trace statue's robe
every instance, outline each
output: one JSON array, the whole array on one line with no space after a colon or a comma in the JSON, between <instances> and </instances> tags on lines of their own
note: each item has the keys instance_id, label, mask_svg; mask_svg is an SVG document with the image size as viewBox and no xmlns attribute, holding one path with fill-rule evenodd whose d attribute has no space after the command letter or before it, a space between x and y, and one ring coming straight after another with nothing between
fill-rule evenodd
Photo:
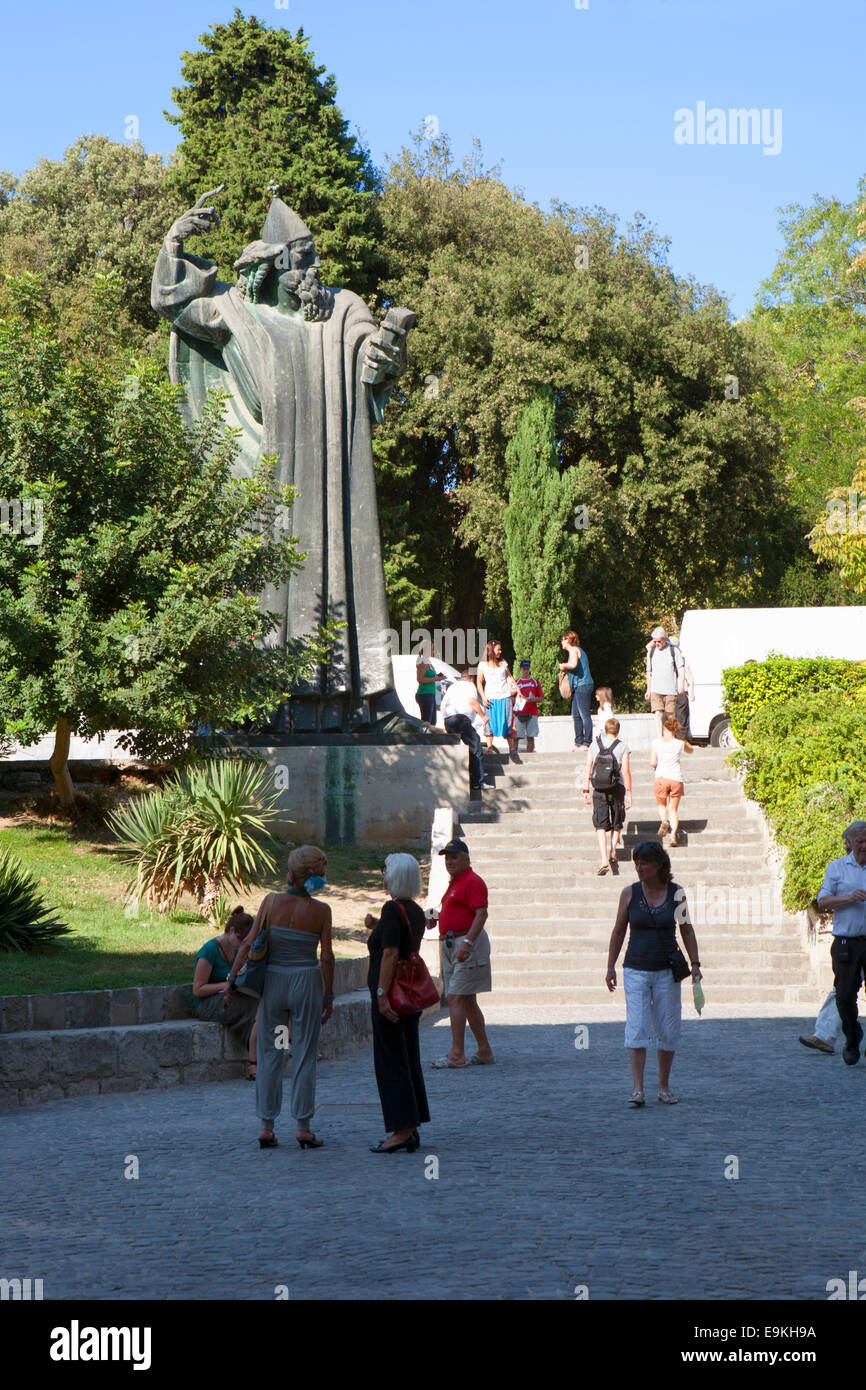
<instances>
[{"instance_id":1,"label":"statue's robe","mask_svg":"<svg viewBox=\"0 0 866 1390\"><path fill-rule=\"evenodd\" d=\"M171 379L185 386L189 417L199 419L210 388L231 392L228 421L242 429L242 454L235 471L246 474L263 454L278 455L278 482L296 487L298 494L288 524L306 558L303 569L281 585L268 585L262 597L262 608L280 614L281 629L271 640L284 645L311 632L328 617L345 623L333 648L331 662L297 692L319 703L322 728L367 721L370 698L392 688L387 615L372 450L371 388L360 381L366 342L379 328L362 299L348 290L333 291L334 310L325 322L307 322L303 315L252 302L237 289L216 281L216 266L186 253L172 254L163 246L155 268L151 296L154 309L172 323ZM381 386L376 393L379 405L389 391Z\"/></svg>"}]
</instances>

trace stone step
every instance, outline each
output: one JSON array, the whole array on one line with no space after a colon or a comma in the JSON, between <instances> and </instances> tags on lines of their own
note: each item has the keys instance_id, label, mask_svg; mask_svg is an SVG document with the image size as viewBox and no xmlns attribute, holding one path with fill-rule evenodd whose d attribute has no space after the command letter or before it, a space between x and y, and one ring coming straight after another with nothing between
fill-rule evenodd
<instances>
[{"instance_id":1,"label":"stone step","mask_svg":"<svg viewBox=\"0 0 866 1390\"><path fill-rule=\"evenodd\" d=\"M525 958L525 963L516 964L513 956L499 959L493 951L493 973L496 988L502 986L503 990L516 990L520 988L581 986L598 979L600 969L604 975L607 964L607 948L595 955L585 955L579 964L572 958L557 962L556 958ZM711 975L719 986L743 986L765 982L776 988L785 984L801 984L801 973L783 961L775 970L769 965L756 965L750 961L748 966L737 967L702 950L701 955L702 974ZM624 964L621 956L616 970Z\"/></svg>"},{"instance_id":2,"label":"stone step","mask_svg":"<svg viewBox=\"0 0 866 1390\"><path fill-rule=\"evenodd\" d=\"M765 838L758 823L732 817L729 824L720 824L717 818L681 822L680 829L689 842L694 841L713 846L733 844L763 846ZM526 824L539 825L535 812L511 806L501 814L483 811L460 814L460 822L466 839L471 835L482 841L490 837L493 827L500 828L502 834L525 833ZM620 844L632 849L639 841L658 837L658 819L647 816L642 819L628 820ZM585 820L575 821L575 830L595 842L595 832L588 813ZM567 823L561 817L553 823L557 829L568 829ZM544 824L550 819L545 817Z\"/></svg>"},{"instance_id":3,"label":"stone step","mask_svg":"<svg viewBox=\"0 0 866 1390\"><path fill-rule=\"evenodd\" d=\"M531 753L519 748L515 755L502 748L493 748L491 752L485 747L482 751L485 762L502 763L507 767L530 767L569 766L588 755L586 751L578 752L577 748L537 750ZM683 760L693 767L727 767L727 755L716 748L696 748L694 753L684 753ZM631 751L632 759L642 759L649 767L649 748L638 748Z\"/></svg>"},{"instance_id":4,"label":"stone step","mask_svg":"<svg viewBox=\"0 0 866 1390\"><path fill-rule=\"evenodd\" d=\"M495 909L489 920L490 932L498 937L513 937L590 936L612 931L617 905L612 903L607 911L597 905L591 916L579 917L537 912L528 917L525 910ZM754 922L741 922L739 918L721 922L698 917L693 923L697 932L732 936L739 940L747 940L752 936L761 939L788 934L794 942L798 940L794 930L781 913L777 918Z\"/></svg>"},{"instance_id":5,"label":"stone step","mask_svg":"<svg viewBox=\"0 0 866 1390\"><path fill-rule=\"evenodd\" d=\"M591 886L600 880L593 878L585 889L581 884L579 895L575 886L546 890L542 896L538 890L519 887L499 893L490 902L490 920L517 916L539 920L546 917L569 918L577 921L585 915L604 915L605 911L615 912L618 904L619 894L617 880L606 880L614 885L614 891L599 890ZM701 879L705 889L703 897L687 879L683 884L687 906L695 905L702 898L704 909L700 914L705 920L713 909L712 888L734 888L730 881L714 883ZM775 904L772 912L767 910L769 905L758 897L754 911L763 917L775 921ZM744 913L751 914L751 908L738 909L736 913L738 921ZM727 915L732 919L734 914L732 909ZM722 911L721 905L718 909L719 916Z\"/></svg>"},{"instance_id":6,"label":"stone step","mask_svg":"<svg viewBox=\"0 0 866 1390\"><path fill-rule=\"evenodd\" d=\"M510 775L502 777L487 772L486 777L493 780L493 785L485 794L485 800L504 794L511 796L521 795L544 801L565 799L576 800L582 796L583 775L533 778L523 775ZM739 792L739 786L728 779L686 779L685 784L684 798L698 794L703 798L734 802ZM644 778L633 771L632 794L654 802L653 791L653 777L649 768Z\"/></svg>"},{"instance_id":7,"label":"stone step","mask_svg":"<svg viewBox=\"0 0 866 1390\"><path fill-rule=\"evenodd\" d=\"M511 962L517 959L527 964L536 960L550 961L554 958L564 961L581 960L599 951L607 951L611 931L582 935L550 935L521 937L496 934L492 941L492 952L495 959ZM734 933L718 934L703 934L699 941L702 953L715 960L733 960L748 961L750 967L760 968L762 963L771 958L775 961L801 963L802 949L798 942L783 936L773 939L756 940L737 937Z\"/></svg>"},{"instance_id":8,"label":"stone step","mask_svg":"<svg viewBox=\"0 0 866 1390\"><path fill-rule=\"evenodd\" d=\"M459 817L484 827L499 823L512 835L515 820L528 820L532 824L568 831L577 826L587 826L592 829L592 808L581 799L568 803L561 802L546 808L513 798L501 810L477 801L461 811ZM748 819L734 801L728 809L702 803L698 806L684 806L680 819L684 829L693 833L704 830L747 830L754 834L762 834L758 821ZM657 834L659 823L655 802L637 803L626 814L626 829L632 833Z\"/></svg>"},{"instance_id":9,"label":"stone step","mask_svg":"<svg viewBox=\"0 0 866 1390\"><path fill-rule=\"evenodd\" d=\"M560 937L567 934L582 938L586 935L611 933L616 912L616 902L606 911L597 907L591 916L551 916L536 912L529 916L522 910L497 908L489 918L489 931L501 937L516 937L522 933L536 937ZM754 937L760 939L788 934L793 942L799 940L795 927L781 914L761 922L741 922L740 917L716 923L716 917L699 919L694 923L695 929L740 941Z\"/></svg>"},{"instance_id":10,"label":"stone step","mask_svg":"<svg viewBox=\"0 0 866 1390\"><path fill-rule=\"evenodd\" d=\"M728 1007L765 1006L781 1012L790 1009L801 1009L808 1014L814 1012L821 1002L814 987L790 985L776 987L764 985L728 986L715 990L709 981L705 985L707 1000L705 1016L716 1014ZM568 1006L576 1010L610 1002L611 996L603 985L603 974L601 984L565 989L560 987L507 989L498 987L494 978L494 993L478 996L483 1011L488 1001L497 1006L547 1007ZM694 1016L686 980L683 995L684 1017ZM619 982L615 997L622 999L621 970L617 972Z\"/></svg>"},{"instance_id":11,"label":"stone step","mask_svg":"<svg viewBox=\"0 0 866 1390\"><path fill-rule=\"evenodd\" d=\"M589 848L577 846L554 862L540 861L533 856L526 859L503 850L491 856L476 855L472 865L486 883L492 895L508 895L513 889L528 888L541 891L546 897L549 892L569 893L579 884L581 893L588 891L610 892L609 885L631 886L636 880L631 863L619 859L619 874L598 875L598 861ZM721 853L717 856L689 854L686 861L681 851L678 858L671 854L673 878L680 884L704 885L705 894L712 877L716 888L727 892L723 885L735 882L745 895L763 890L769 893L772 879L764 859Z\"/></svg>"}]
</instances>

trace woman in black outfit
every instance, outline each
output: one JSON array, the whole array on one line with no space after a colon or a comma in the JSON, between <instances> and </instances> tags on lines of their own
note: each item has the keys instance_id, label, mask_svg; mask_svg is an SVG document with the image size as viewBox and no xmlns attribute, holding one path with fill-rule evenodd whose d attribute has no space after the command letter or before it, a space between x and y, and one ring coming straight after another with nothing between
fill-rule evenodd
<instances>
[{"instance_id":1,"label":"woman in black outfit","mask_svg":"<svg viewBox=\"0 0 866 1390\"><path fill-rule=\"evenodd\" d=\"M616 987L616 964L628 927L630 932L623 970L626 1010L625 1044L629 1049L634 1089L627 1101L633 1108L645 1105L644 1076L647 1049L651 1035L656 1039L659 1082L658 1101L671 1106L678 1101L669 1088L670 1072L681 1029L681 982L674 978L670 956L677 950L676 935L677 926L690 961L692 979L701 979L698 947L683 890L671 880L671 858L655 840L637 844L632 856L639 881L623 890L610 942L606 984L612 993Z\"/></svg>"},{"instance_id":2,"label":"woman in black outfit","mask_svg":"<svg viewBox=\"0 0 866 1390\"><path fill-rule=\"evenodd\" d=\"M371 932L368 947L370 954L368 985L371 993L375 1072L386 1130L391 1135L370 1150L377 1153L415 1152L420 1142L416 1126L430 1119L420 1059L419 1038L420 1013L401 1017L390 1007L388 993L394 978L398 957L404 959L419 949L426 925L424 913L415 900L421 891L421 877L418 862L409 854L392 854L385 861L384 886L390 897L378 919L367 913L365 924Z\"/></svg>"}]
</instances>

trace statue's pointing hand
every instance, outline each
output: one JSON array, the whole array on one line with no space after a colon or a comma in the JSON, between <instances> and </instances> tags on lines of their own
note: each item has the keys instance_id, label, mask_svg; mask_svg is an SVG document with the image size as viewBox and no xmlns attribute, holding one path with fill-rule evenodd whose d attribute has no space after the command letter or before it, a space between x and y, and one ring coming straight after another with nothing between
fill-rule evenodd
<instances>
[{"instance_id":1,"label":"statue's pointing hand","mask_svg":"<svg viewBox=\"0 0 866 1390\"><path fill-rule=\"evenodd\" d=\"M169 243L182 243L187 237L196 233L206 232L213 227L219 227L219 216L215 208L205 205L209 199L223 191L225 184L201 195L192 208L186 212L173 223L166 239Z\"/></svg>"},{"instance_id":2,"label":"statue's pointing hand","mask_svg":"<svg viewBox=\"0 0 866 1390\"><path fill-rule=\"evenodd\" d=\"M365 370L363 379L370 385L377 385L397 379L405 369L406 361L405 340L402 346L394 346L384 341L380 331L369 339L366 346L364 362Z\"/></svg>"}]
</instances>

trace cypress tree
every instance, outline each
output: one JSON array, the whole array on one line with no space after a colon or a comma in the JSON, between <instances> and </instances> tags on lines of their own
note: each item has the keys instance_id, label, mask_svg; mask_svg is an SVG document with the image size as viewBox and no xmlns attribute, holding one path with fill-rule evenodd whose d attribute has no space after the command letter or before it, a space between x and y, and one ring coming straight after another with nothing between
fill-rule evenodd
<instances>
[{"instance_id":1,"label":"cypress tree","mask_svg":"<svg viewBox=\"0 0 866 1390\"><path fill-rule=\"evenodd\" d=\"M557 688L557 662L563 658L559 643L562 632L570 627L574 600L575 548L575 470L559 471L556 449L553 400L546 394L536 395L522 411L515 433L505 452L510 501L504 513L505 555L510 593L515 664L524 658L531 661L533 675L541 682L545 695L544 711L551 713Z\"/></svg>"},{"instance_id":2,"label":"cypress tree","mask_svg":"<svg viewBox=\"0 0 866 1390\"><path fill-rule=\"evenodd\" d=\"M269 185L279 185L279 196L303 218L314 236L326 284L346 286L365 296L373 291L379 274L375 199L381 182L365 148L351 133L336 103L336 79L317 64L302 29L293 36L284 29L273 29L236 9L232 20L201 36L201 50L182 54L184 85L172 92L180 115L165 114L183 135L171 181L180 210L191 206L202 193L225 183L213 204L220 212L222 226L197 241L195 251L216 261L225 280L234 281L233 263L245 245L259 238L270 198Z\"/></svg>"}]
</instances>

